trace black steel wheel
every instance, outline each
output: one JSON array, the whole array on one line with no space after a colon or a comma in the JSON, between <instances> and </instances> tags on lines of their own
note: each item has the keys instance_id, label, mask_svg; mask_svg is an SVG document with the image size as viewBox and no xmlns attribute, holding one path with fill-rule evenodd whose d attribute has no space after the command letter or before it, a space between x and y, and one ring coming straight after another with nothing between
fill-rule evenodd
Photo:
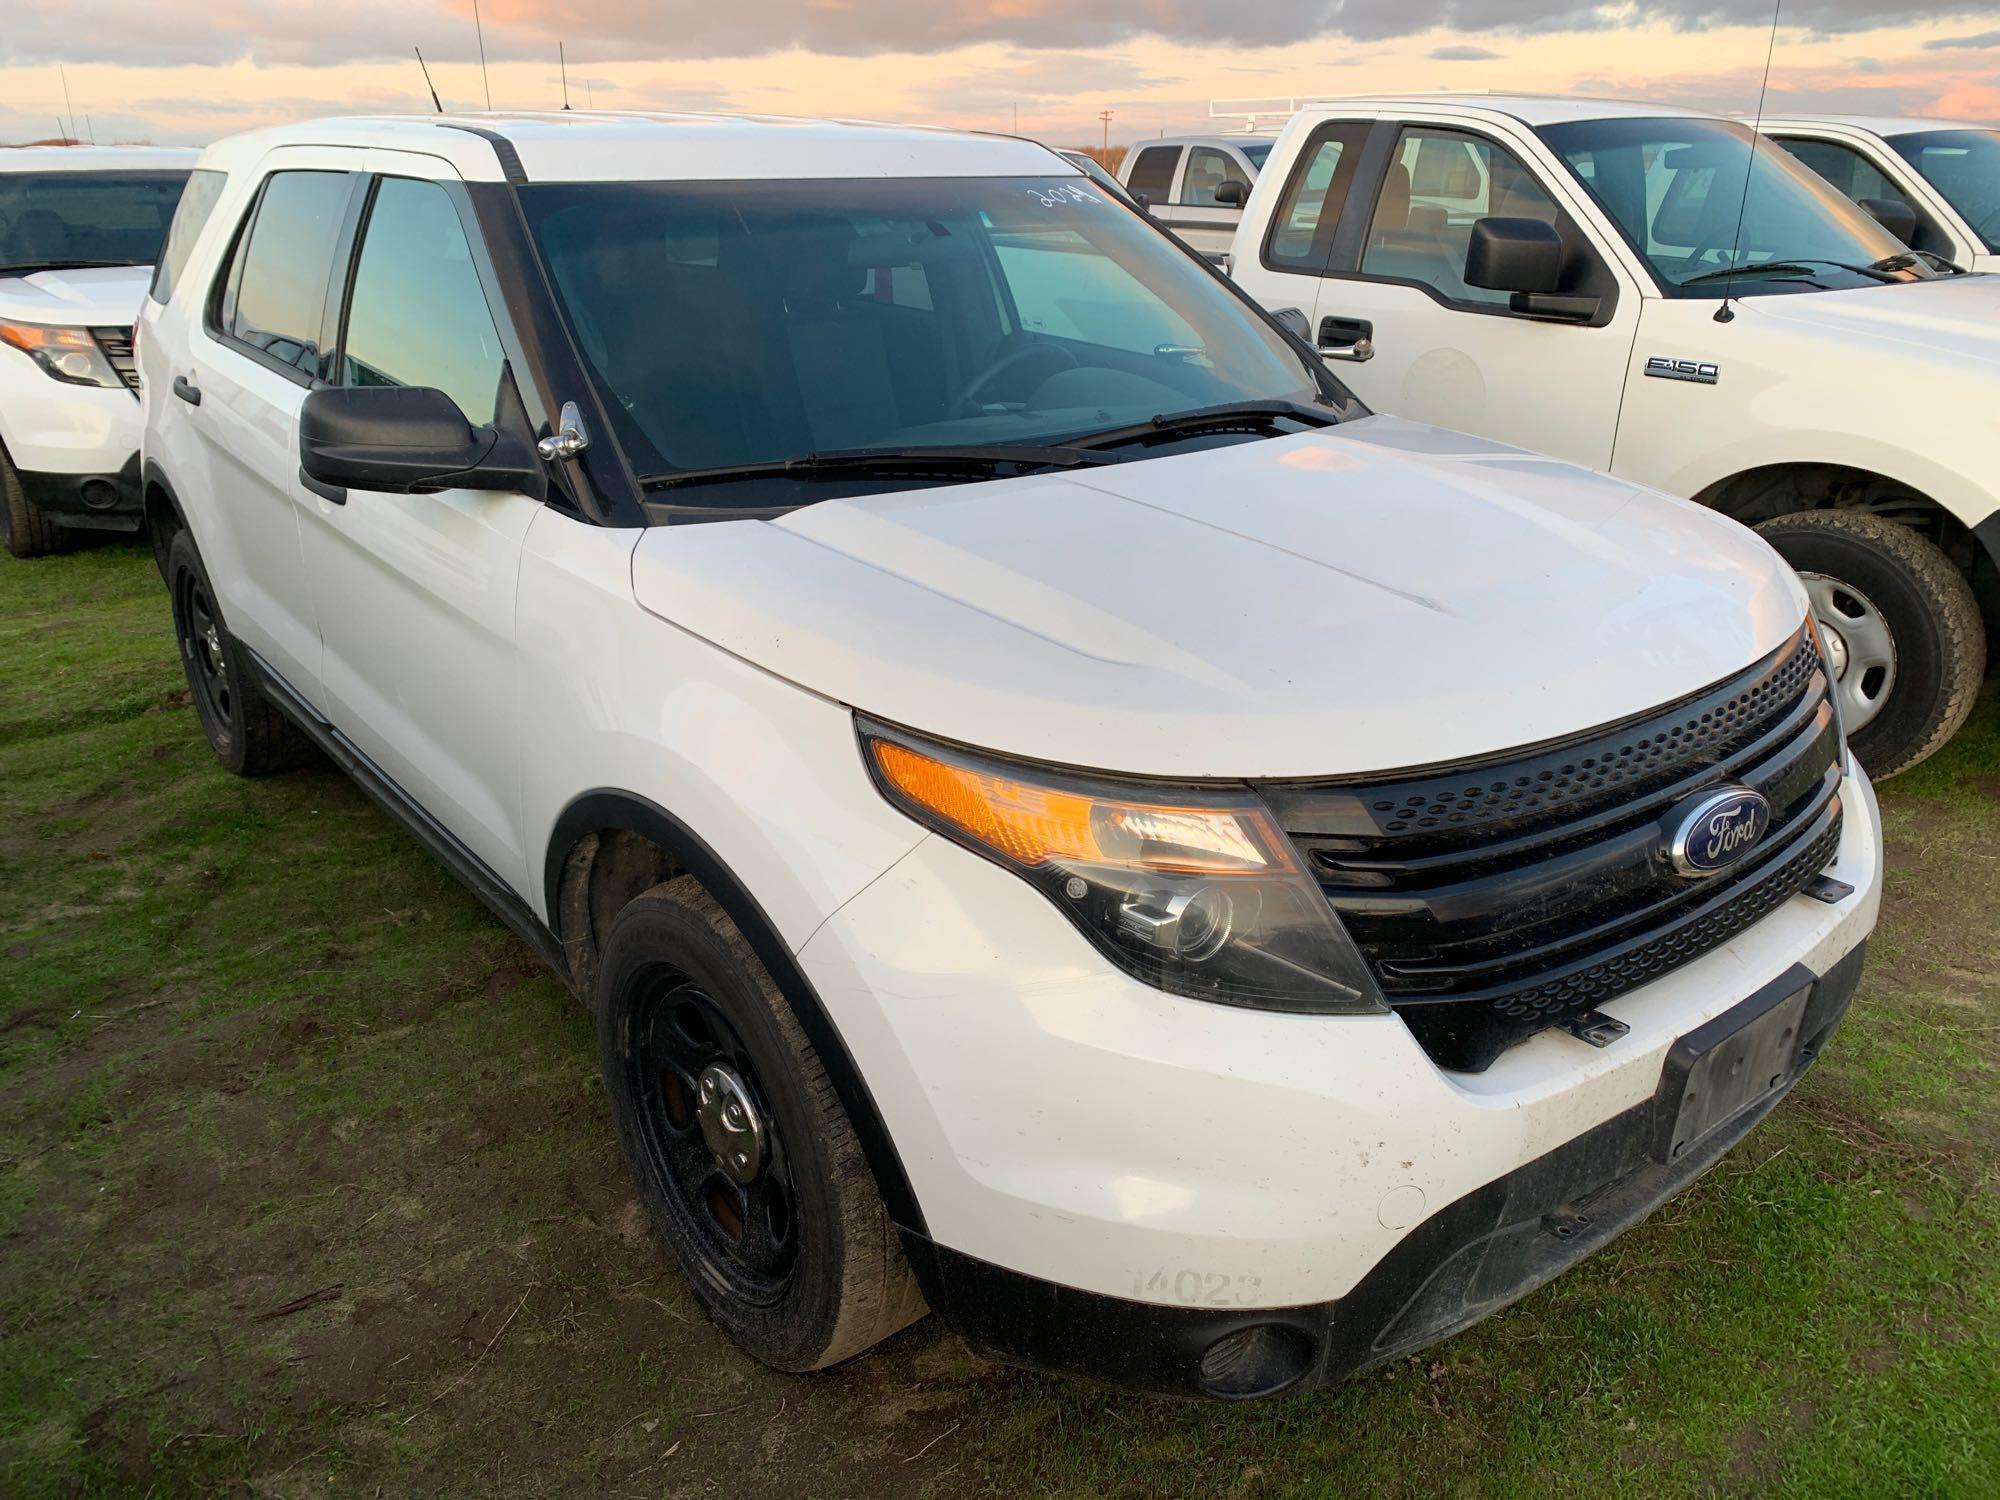
<instances>
[{"instance_id":1,"label":"black steel wheel","mask_svg":"<svg viewBox=\"0 0 2000 1500\"><path fill-rule=\"evenodd\" d=\"M197 719L218 762L237 775L255 776L290 768L314 757L312 743L259 689L246 672L191 534L184 528L174 534L166 550L164 567L176 640Z\"/></svg>"},{"instance_id":2,"label":"black steel wheel","mask_svg":"<svg viewBox=\"0 0 2000 1500\"><path fill-rule=\"evenodd\" d=\"M616 1127L640 1197L657 1232L715 1322L748 1352L778 1369L816 1370L853 1356L923 1315L925 1308L838 1093L784 997L739 929L693 876L681 876L645 892L616 913L603 937L594 995L603 1074Z\"/></svg>"}]
</instances>

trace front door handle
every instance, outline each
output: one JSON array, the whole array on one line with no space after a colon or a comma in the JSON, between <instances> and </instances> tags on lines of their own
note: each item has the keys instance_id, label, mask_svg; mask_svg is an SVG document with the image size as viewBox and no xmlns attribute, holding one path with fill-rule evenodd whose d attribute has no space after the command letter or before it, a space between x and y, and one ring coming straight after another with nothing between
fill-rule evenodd
<instances>
[{"instance_id":1,"label":"front door handle","mask_svg":"<svg viewBox=\"0 0 2000 1500\"><path fill-rule=\"evenodd\" d=\"M172 384L172 389L175 396L192 405L201 405L202 393L185 375L175 375Z\"/></svg>"},{"instance_id":2,"label":"front door handle","mask_svg":"<svg viewBox=\"0 0 2000 1500\"><path fill-rule=\"evenodd\" d=\"M1368 320L1327 316L1321 319L1318 331L1317 347L1322 356L1328 359L1361 362L1371 359L1374 355L1372 322Z\"/></svg>"}]
</instances>

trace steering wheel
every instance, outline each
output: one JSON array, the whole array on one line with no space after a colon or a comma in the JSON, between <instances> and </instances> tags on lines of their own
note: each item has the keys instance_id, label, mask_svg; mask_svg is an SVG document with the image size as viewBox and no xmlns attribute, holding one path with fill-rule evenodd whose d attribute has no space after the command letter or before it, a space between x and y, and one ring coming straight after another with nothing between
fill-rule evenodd
<instances>
[{"instance_id":1,"label":"steering wheel","mask_svg":"<svg viewBox=\"0 0 2000 1500\"><path fill-rule=\"evenodd\" d=\"M1058 345L1034 342L1008 350L992 361L963 386L948 408L948 414L953 418L973 414L980 404L977 398L985 388L1016 367L1034 360L1053 358L1061 360L1067 368L1081 368L1081 362L1072 354Z\"/></svg>"}]
</instances>

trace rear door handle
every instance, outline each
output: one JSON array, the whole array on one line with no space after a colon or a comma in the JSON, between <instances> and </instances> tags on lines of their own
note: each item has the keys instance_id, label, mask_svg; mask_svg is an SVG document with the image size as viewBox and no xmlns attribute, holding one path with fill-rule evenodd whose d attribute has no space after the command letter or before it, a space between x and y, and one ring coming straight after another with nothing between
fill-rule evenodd
<instances>
[{"instance_id":1,"label":"rear door handle","mask_svg":"<svg viewBox=\"0 0 2000 1500\"><path fill-rule=\"evenodd\" d=\"M1324 358L1360 363L1374 357L1372 322L1368 320L1327 316L1321 319L1318 331L1317 348Z\"/></svg>"},{"instance_id":2,"label":"rear door handle","mask_svg":"<svg viewBox=\"0 0 2000 1500\"><path fill-rule=\"evenodd\" d=\"M172 389L175 396L192 405L201 405L202 393L185 375L176 375L172 383Z\"/></svg>"}]
</instances>

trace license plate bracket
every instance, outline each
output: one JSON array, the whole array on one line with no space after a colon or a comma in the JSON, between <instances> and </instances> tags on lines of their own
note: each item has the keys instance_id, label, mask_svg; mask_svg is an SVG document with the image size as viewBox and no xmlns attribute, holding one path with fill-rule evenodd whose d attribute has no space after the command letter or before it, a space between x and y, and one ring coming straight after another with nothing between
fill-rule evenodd
<instances>
[{"instance_id":1,"label":"license plate bracket","mask_svg":"<svg viewBox=\"0 0 2000 1500\"><path fill-rule=\"evenodd\" d=\"M1795 988L1773 987L1680 1038L1669 1053L1656 1099L1656 1123L1651 1154L1658 1161L1671 1163L1715 1129L1759 1101L1786 1088L1798 1071L1801 1022L1814 985L1810 983Z\"/></svg>"}]
</instances>

